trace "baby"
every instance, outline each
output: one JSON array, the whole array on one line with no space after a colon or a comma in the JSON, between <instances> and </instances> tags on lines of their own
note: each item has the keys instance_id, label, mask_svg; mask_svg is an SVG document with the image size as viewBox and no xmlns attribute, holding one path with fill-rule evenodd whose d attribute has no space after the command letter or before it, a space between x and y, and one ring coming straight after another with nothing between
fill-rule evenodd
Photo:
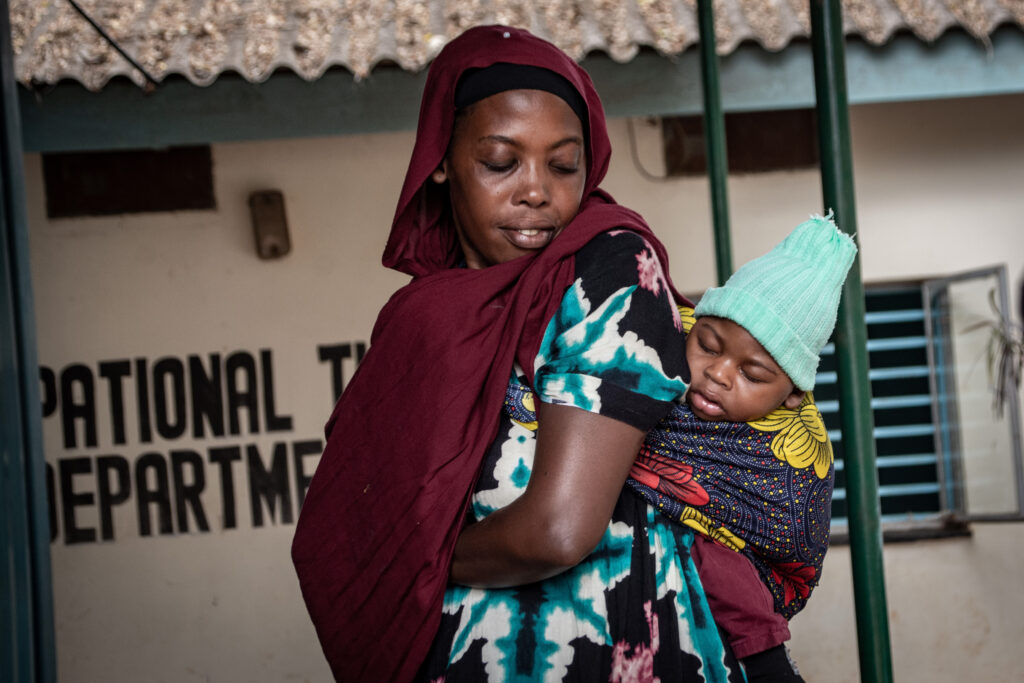
<instances>
[{"instance_id":1,"label":"baby","mask_svg":"<svg viewBox=\"0 0 1024 683\"><path fill-rule=\"evenodd\" d=\"M698 531L691 551L714 616L751 681L801 681L783 645L789 638L788 619L800 610L819 579L830 532L830 509L834 475L832 451L824 424L811 396L820 354L835 324L841 288L857 251L852 238L840 232L829 218L815 217L802 224L769 253L742 266L723 286L707 291L694 310L681 308L688 334L685 350L692 380L684 399L648 436L626 482L663 513Z\"/></svg>"}]
</instances>

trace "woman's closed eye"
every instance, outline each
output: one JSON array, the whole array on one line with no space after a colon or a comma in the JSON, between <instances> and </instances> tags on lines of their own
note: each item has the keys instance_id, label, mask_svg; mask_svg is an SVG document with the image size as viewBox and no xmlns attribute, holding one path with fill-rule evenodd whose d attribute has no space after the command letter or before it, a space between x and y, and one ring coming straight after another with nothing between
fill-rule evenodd
<instances>
[{"instance_id":1,"label":"woman's closed eye","mask_svg":"<svg viewBox=\"0 0 1024 683\"><path fill-rule=\"evenodd\" d=\"M579 172L582 161L582 150L576 144L565 145L549 158L549 165L555 172L565 174L573 174Z\"/></svg>"},{"instance_id":2,"label":"woman's closed eye","mask_svg":"<svg viewBox=\"0 0 1024 683\"><path fill-rule=\"evenodd\" d=\"M496 173L504 173L513 169L515 165L515 160L498 160L494 161L490 160L483 160L480 162L486 170Z\"/></svg>"},{"instance_id":3,"label":"woman's closed eye","mask_svg":"<svg viewBox=\"0 0 1024 683\"><path fill-rule=\"evenodd\" d=\"M556 154L549 158L549 165L555 172L565 174L573 174L579 172L581 163L581 155L578 150L575 152L569 149L562 149Z\"/></svg>"}]
</instances>

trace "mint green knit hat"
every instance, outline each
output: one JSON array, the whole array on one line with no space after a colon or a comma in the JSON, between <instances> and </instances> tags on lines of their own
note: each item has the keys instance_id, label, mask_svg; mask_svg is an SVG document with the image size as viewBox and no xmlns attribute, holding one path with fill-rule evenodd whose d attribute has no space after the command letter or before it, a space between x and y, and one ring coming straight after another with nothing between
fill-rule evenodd
<instances>
[{"instance_id":1,"label":"mint green knit hat","mask_svg":"<svg viewBox=\"0 0 1024 683\"><path fill-rule=\"evenodd\" d=\"M741 266L723 286L708 290L696 306L695 317L712 316L728 319L745 328L771 355L799 390L813 390L820 353L835 325L842 286L858 250L852 238L838 230L830 213L828 217L814 216L794 229L784 240L768 253Z\"/></svg>"}]
</instances>

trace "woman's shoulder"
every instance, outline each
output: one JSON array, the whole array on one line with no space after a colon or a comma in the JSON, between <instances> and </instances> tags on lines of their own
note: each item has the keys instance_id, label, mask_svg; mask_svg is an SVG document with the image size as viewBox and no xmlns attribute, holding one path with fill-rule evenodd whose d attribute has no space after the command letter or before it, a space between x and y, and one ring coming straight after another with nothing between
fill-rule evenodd
<instances>
[{"instance_id":1,"label":"woman's shoulder","mask_svg":"<svg viewBox=\"0 0 1024 683\"><path fill-rule=\"evenodd\" d=\"M615 230L595 236L577 256L575 281L566 291L559 310L550 322L537 356L536 388L542 401L574 405L610 416L647 431L671 408L671 401L683 393L690 376L685 361L683 328L672 294L654 247L639 234L625 230Z\"/></svg>"},{"instance_id":2,"label":"woman's shoulder","mask_svg":"<svg viewBox=\"0 0 1024 683\"><path fill-rule=\"evenodd\" d=\"M655 249L641 234L625 229L619 229L598 234L583 247L576 255L575 275L578 280L588 283L590 289L604 285L613 291L625 286L638 286L657 296L662 295L670 298L668 283Z\"/></svg>"},{"instance_id":3,"label":"woman's shoulder","mask_svg":"<svg viewBox=\"0 0 1024 683\"><path fill-rule=\"evenodd\" d=\"M619 261L635 263L636 256L646 251L653 254L653 250L646 240L639 233L626 229L617 229L604 232L598 234L579 250L576 256L577 262L577 271L596 262Z\"/></svg>"},{"instance_id":4,"label":"woman's shoulder","mask_svg":"<svg viewBox=\"0 0 1024 683\"><path fill-rule=\"evenodd\" d=\"M658 256L658 250L642 234L626 229L617 229L598 234L578 252L576 257L575 272L577 282L583 284L585 289L598 300L624 287L633 287L646 293L659 302L659 307L666 302L670 307L670 317L678 321L674 300L665 269Z\"/></svg>"}]
</instances>

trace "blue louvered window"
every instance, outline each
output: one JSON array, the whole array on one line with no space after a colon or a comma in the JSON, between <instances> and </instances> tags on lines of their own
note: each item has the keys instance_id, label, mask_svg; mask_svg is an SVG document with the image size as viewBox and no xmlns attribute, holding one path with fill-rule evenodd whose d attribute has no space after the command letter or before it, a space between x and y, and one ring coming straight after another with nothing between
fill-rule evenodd
<instances>
[{"instance_id":1,"label":"blue louvered window","mask_svg":"<svg viewBox=\"0 0 1024 683\"><path fill-rule=\"evenodd\" d=\"M865 291L868 350L882 523L932 521L942 519L1020 519L1022 482L1018 410L1015 400L998 417L992 408L991 382L984 354L988 330L977 323L992 313L986 301L991 292L1001 289L1005 303L1005 269L995 268L960 276L917 284L868 287ZM846 526L847 505L834 345L830 344L824 349L814 392L836 452L836 486L833 503L833 529ZM983 443L970 434L986 434Z\"/></svg>"}]
</instances>

